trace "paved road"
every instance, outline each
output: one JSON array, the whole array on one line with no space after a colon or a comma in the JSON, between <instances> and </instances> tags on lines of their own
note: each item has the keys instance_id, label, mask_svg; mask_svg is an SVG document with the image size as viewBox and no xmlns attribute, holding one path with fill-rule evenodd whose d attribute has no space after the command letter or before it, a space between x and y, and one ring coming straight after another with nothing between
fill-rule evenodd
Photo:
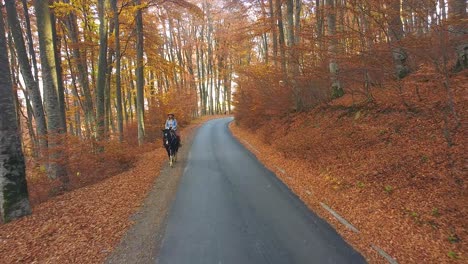
<instances>
[{"instance_id":1,"label":"paved road","mask_svg":"<svg viewBox=\"0 0 468 264\"><path fill-rule=\"evenodd\" d=\"M365 263L364 258L350 247L328 224L306 208L298 198L237 141L231 135L227 126L232 118L211 120L200 128L194 140L187 165L169 215L165 235L157 262L161 264L218 264L279 263L283 264L294 263Z\"/></svg>"}]
</instances>

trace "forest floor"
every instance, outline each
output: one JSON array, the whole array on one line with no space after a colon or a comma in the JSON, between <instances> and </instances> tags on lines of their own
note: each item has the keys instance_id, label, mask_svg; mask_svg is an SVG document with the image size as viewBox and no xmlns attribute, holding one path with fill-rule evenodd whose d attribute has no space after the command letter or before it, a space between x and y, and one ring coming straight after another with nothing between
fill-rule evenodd
<instances>
[{"instance_id":1,"label":"forest floor","mask_svg":"<svg viewBox=\"0 0 468 264\"><path fill-rule=\"evenodd\" d=\"M444 114L446 95L421 79L421 83L417 79L404 94L399 94L396 89L383 89L374 91L375 104L358 105L353 103L353 98L349 95L305 113L295 114L274 120L265 121L253 131L240 121L232 123L230 127L234 135L271 170L311 209L332 224L344 238L365 256L370 263L388 263L370 245L378 246L400 263L466 263L468 256L468 207L466 163L466 127L450 114ZM466 71L451 79L458 118L466 118L468 111L467 89L468 77ZM354 225L361 232L355 233L336 220L320 203L325 203ZM403 99L413 107L408 108L400 103ZM419 98L413 101L416 87Z\"/></svg>"},{"instance_id":2,"label":"forest floor","mask_svg":"<svg viewBox=\"0 0 468 264\"><path fill-rule=\"evenodd\" d=\"M105 259L117 246L126 232L139 218L137 212L145 212L144 200L148 203L148 193L152 203L161 204L161 212L157 212L164 216L171 198L177 187L177 181L167 180L167 154L160 144L155 144L156 149L138 154L128 170L93 184L72 190L39 203L34 203L33 214L0 226L0 263L102 263ZM193 122L182 131L184 145L182 152L189 147L191 137L198 126L206 121L216 117L204 117ZM159 186L165 187L164 194L155 196L154 191L149 190ZM164 217L160 217L159 222L163 221ZM155 225L152 229L162 225Z\"/></svg>"}]
</instances>

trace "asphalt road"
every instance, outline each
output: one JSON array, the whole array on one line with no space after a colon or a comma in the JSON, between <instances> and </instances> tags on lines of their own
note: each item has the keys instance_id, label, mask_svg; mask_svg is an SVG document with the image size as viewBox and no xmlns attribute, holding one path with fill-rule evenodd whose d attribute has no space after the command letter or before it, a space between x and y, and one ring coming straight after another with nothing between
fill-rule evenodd
<instances>
[{"instance_id":1,"label":"asphalt road","mask_svg":"<svg viewBox=\"0 0 468 264\"><path fill-rule=\"evenodd\" d=\"M157 261L160 264L198 264L297 263L366 263L364 258L344 241L331 226L312 212L281 182L232 136L227 126L232 118L211 120L200 128L195 137L176 197L169 214L165 233Z\"/></svg>"}]
</instances>

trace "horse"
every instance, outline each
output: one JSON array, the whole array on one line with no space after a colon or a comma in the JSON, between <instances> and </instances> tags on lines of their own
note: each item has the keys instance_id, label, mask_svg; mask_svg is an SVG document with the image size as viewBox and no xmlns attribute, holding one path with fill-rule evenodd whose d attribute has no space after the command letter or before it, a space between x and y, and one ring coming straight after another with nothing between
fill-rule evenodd
<instances>
[{"instance_id":1,"label":"horse","mask_svg":"<svg viewBox=\"0 0 468 264\"><path fill-rule=\"evenodd\" d=\"M175 163L177 159L177 154L179 147L179 143L180 143L176 135L174 130L170 129L164 129L162 130L163 134L163 144L167 152L169 160L169 163L170 167L173 167L173 163Z\"/></svg>"}]
</instances>

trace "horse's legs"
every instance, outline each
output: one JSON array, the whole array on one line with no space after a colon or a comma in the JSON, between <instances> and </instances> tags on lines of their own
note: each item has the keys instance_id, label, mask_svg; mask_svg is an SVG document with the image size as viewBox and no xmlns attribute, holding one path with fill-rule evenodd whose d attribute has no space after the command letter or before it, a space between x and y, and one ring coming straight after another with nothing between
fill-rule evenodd
<instances>
[{"instance_id":1,"label":"horse's legs","mask_svg":"<svg viewBox=\"0 0 468 264\"><path fill-rule=\"evenodd\" d=\"M168 158L170 158L170 148L169 147L165 147L168 155Z\"/></svg>"}]
</instances>

